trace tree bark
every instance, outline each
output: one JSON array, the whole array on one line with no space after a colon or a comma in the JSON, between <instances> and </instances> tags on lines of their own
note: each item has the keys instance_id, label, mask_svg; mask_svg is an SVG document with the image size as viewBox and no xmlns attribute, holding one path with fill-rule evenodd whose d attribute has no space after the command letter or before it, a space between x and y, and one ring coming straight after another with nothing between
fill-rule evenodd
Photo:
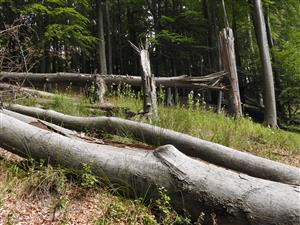
<instances>
[{"instance_id":1,"label":"tree bark","mask_svg":"<svg viewBox=\"0 0 300 225\"><path fill-rule=\"evenodd\" d=\"M98 53L99 55L99 73L102 74L107 74L106 55L105 45L104 28L103 17L103 13L102 0L96 0L97 15L98 17L97 23L98 27L99 43Z\"/></svg>"},{"instance_id":2,"label":"tree bark","mask_svg":"<svg viewBox=\"0 0 300 225\"><path fill-rule=\"evenodd\" d=\"M230 92L231 112L237 117L241 117L242 115L242 111L240 95L238 77L236 64L236 60L234 46L234 39L232 30L228 27L227 26L220 34L221 46L222 58L225 71L228 72L229 76L230 84L231 85Z\"/></svg>"},{"instance_id":3,"label":"tree bark","mask_svg":"<svg viewBox=\"0 0 300 225\"><path fill-rule=\"evenodd\" d=\"M47 82L51 83L66 82L78 82L82 83L93 82L96 76L100 76L105 82L108 85L123 83L128 84L134 86L142 86L142 78L138 76L120 75L105 75L93 74L71 73L22 73L4 72L0 72L0 81L6 81L4 82L15 81L20 81L27 80L31 82ZM160 86L169 87L176 87L180 88L183 87L195 89L206 89L204 88L215 90L226 90L226 87L221 85L220 84L227 74L223 71L218 72L204 76L194 77L190 77L186 75L171 77L154 77L156 87Z\"/></svg>"},{"instance_id":4,"label":"tree bark","mask_svg":"<svg viewBox=\"0 0 300 225\"><path fill-rule=\"evenodd\" d=\"M170 145L160 147L154 151L148 151L136 149L120 148L107 145L99 145L71 139L62 135L32 126L4 114L0 111L0 146L19 155L27 157L29 155L35 159L42 159L53 164L59 164L74 169L81 169L83 164L90 164L94 174L105 179L111 184L117 184L144 196L150 190L153 197L156 193L156 187L165 187L171 198L171 202L176 209L186 209L195 221L202 211L207 215L215 213L215 220L221 225L235 224L240 225L250 224L254 225L262 224L266 225L277 224L298 224L300 203L298 200L299 196L299 187L255 178L228 170L200 161L189 158Z\"/></svg>"},{"instance_id":5,"label":"tree bark","mask_svg":"<svg viewBox=\"0 0 300 225\"><path fill-rule=\"evenodd\" d=\"M158 127L147 124L132 121L113 117L78 117L65 115L51 110L45 110L37 108L17 105L10 105L7 109L20 113L44 119L63 126L70 129L74 129L78 131L87 130L105 132L133 138L149 144L157 146L165 144L172 144L180 151L187 155L200 158L211 163L256 177L262 178L289 184L300 185L299 168L290 166L252 155L248 153L242 152L217 144L196 138L189 135Z\"/></svg>"},{"instance_id":6,"label":"tree bark","mask_svg":"<svg viewBox=\"0 0 300 225\"><path fill-rule=\"evenodd\" d=\"M112 74L113 72L112 52L111 33L110 9L109 4L109 0L105 0L105 9L106 15L107 33L107 44L108 62L108 74Z\"/></svg>"},{"instance_id":7,"label":"tree bark","mask_svg":"<svg viewBox=\"0 0 300 225\"><path fill-rule=\"evenodd\" d=\"M139 55L140 57L140 61L142 69L142 78L141 76L143 91L143 111L153 117L153 119L157 117L157 104L156 87L154 75L151 71L150 56L149 57L148 45L147 40L145 46L146 47L140 46L140 49L131 42L130 43L135 50Z\"/></svg>"},{"instance_id":8,"label":"tree bark","mask_svg":"<svg viewBox=\"0 0 300 225\"><path fill-rule=\"evenodd\" d=\"M281 118L285 116L284 108L279 98L280 97L282 88L281 87L280 72L278 68L276 68L276 61L275 56L273 51L271 51L271 57L273 61L274 76L275 94L277 110L277 112ZM266 11L265 19L266 23L267 36L268 40L269 48L271 49L275 46L272 34L272 32L269 15L269 6Z\"/></svg>"},{"instance_id":9,"label":"tree bark","mask_svg":"<svg viewBox=\"0 0 300 225\"><path fill-rule=\"evenodd\" d=\"M157 101L155 80L154 76L151 71L150 58L147 48L143 49L141 49L139 53L140 55L141 64L143 73L142 78L144 97L144 112L150 114L154 118L158 117L157 106Z\"/></svg>"},{"instance_id":10,"label":"tree bark","mask_svg":"<svg viewBox=\"0 0 300 225\"><path fill-rule=\"evenodd\" d=\"M264 95L265 117L265 124L273 128L277 128L277 115L276 108L275 93L273 75L269 49L267 37L266 28L263 12L261 0L252 0L253 4L254 13L255 27L257 31L257 40L259 48L262 65L263 69L264 77Z\"/></svg>"}]
</instances>

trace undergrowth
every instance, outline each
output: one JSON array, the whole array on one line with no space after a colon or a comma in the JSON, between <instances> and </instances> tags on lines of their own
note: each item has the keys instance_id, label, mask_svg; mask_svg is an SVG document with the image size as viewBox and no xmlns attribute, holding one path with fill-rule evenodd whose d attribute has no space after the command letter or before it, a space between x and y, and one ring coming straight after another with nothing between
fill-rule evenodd
<instances>
[{"instance_id":1,"label":"undergrowth","mask_svg":"<svg viewBox=\"0 0 300 225\"><path fill-rule=\"evenodd\" d=\"M30 159L19 162L11 161L5 158L0 158L0 223L11 224L18 220L18 213L13 211L8 214L5 219L1 215L1 210L6 208L8 203L14 199L30 199L35 202L39 202L43 199L50 199L49 211L50 215L49 222L60 222L54 224L68 224L68 207L74 199L82 198L89 191L93 190L97 191L100 204L92 206L102 212L100 216L92 217L91 224L99 225L130 224L136 224L155 225L159 224L170 225L176 224L180 225L191 224L189 216L184 217L177 214L170 206L170 199L167 194L167 191L163 188L159 188L159 197L146 203L144 198L129 199L115 188L108 186L104 187L100 185L101 181L92 173L89 165L84 164L82 170L73 170L47 165L42 161L38 162ZM60 212L63 216L57 216Z\"/></svg>"}]
</instances>

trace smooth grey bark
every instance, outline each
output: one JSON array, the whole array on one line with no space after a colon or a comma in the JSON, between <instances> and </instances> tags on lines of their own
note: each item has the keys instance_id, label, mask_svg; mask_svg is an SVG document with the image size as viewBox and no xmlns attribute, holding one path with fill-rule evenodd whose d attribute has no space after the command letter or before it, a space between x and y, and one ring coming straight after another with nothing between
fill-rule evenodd
<instances>
[{"instance_id":1,"label":"smooth grey bark","mask_svg":"<svg viewBox=\"0 0 300 225\"><path fill-rule=\"evenodd\" d=\"M77 82L84 83L91 82L95 81L96 77L100 75L107 85L120 84L120 83L127 84L134 86L142 86L142 79L140 76L118 75L104 75L94 74L72 73L24 73L4 72L0 72L0 81L22 81L25 79L31 82L47 82L51 83L60 82ZM191 77L186 75L171 77L154 77L156 87L160 86L169 87L188 88L197 89L226 90L226 86L219 85L227 74L223 71L203 76L197 77Z\"/></svg>"},{"instance_id":2,"label":"smooth grey bark","mask_svg":"<svg viewBox=\"0 0 300 225\"><path fill-rule=\"evenodd\" d=\"M84 82L82 83L90 82L94 81L97 75L93 74L73 73L66 73L62 72L56 73L24 73L6 72L2 72L4 71L0 72L0 81L24 81L24 80L32 82L43 82L47 83L64 82Z\"/></svg>"},{"instance_id":3,"label":"smooth grey bark","mask_svg":"<svg viewBox=\"0 0 300 225\"><path fill-rule=\"evenodd\" d=\"M107 74L106 54L105 45L104 29L103 16L103 11L102 0L96 0L96 6L98 21L97 19L99 42L98 52L99 56L99 73L102 74Z\"/></svg>"},{"instance_id":4,"label":"smooth grey bark","mask_svg":"<svg viewBox=\"0 0 300 225\"><path fill-rule=\"evenodd\" d=\"M70 116L50 110L45 110L37 108L18 105L10 105L7 109L20 113L47 120L70 129L73 129L78 131L87 130L100 131L121 136L130 137L152 145L156 145L172 144L180 151L189 156L196 157L211 163L256 177L291 184L300 185L300 169L277 162L266 159L247 153L238 151L225 146L200 139L181 133L151 125L133 121L112 117L80 117Z\"/></svg>"},{"instance_id":5,"label":"smooth grey bark","mask_svg":"<svg viewBox=\"0 0 300 225\"><path fill-rule=\"evenodd\" d=\"M235 115L237 117L241 117L242 115L242 109L240 95L239 84L237 70L235 53L233 32L231 28L227 27L220 32L221 50L223 65L226 72L228 72L229 76L230 86L231 86L230 91L230 97L231 113Z\"/></svg>"},{"instance_id":6,"label":"smooth grey bark","mask_svg":"<svg viewBox=\"0 0 300 225\"><path fill-rule=\"evenodd\" d=\"M53 131L54 132L72 139L83 141L88 141L86 142L93 143L101 144L105 143L102 140L87 136L83 133L82 132L78 133L75 131L67 129L49 122L32 117L18 113L9 110L3 109L1 109L1 112L6 115L14 118L31 125L37 127L41 128L45 130Z\"/></svg>"},{"instance_id":7,"label":"smooth grey bark","mask_svg":"<svg viewBox=\"0 0 300 225\"><path fill-rule=\"evenodd\" d=\"M280 72L278 68L276 68L276 60L274 52L271 49L271 57L273 62L274 77L275 93L276 102L277 110L277 114L281 115L281 117L284 117L285 116L284 107L279 98L280 97L282 88L281 87ZM267 36L268 40L269 48L272 49L275 45L272 34L272 32L269 14L269 7L268 7L265 14L265 20L266 24Z\"/></svg>"},{"instance_id":8,"label":"smooth grey bark","mask_svg":"<svg viewBox=\"0 0 300 225\"><path fill-rule=\"evenodd\" d=\"M273 73L269 49L265 22L263 12L261 0L252 0L254 12L254 21L255 27L257 31L257 41L259 48L264 77L264 98L265 116L264 120L266 125L270 126L272 128L277 128L277 114L276 110L275 91L274 86Z\"/></svg>"},{"instance_id":9,"label":"smooth grey bark","mask_svg":"<svg viewBox=\"0 0 300 225\"><path fill-rule=\"evenodd\" d=\"M103 145L74 140L64 136L32 126L4 114L0 110L0 146L12 152L25 157L31 156L35 159L42 159L53 164L59 164L74 169L81 169L83 164L90 164L94 174L103 178L111 184L118 184L144 196L150 190L153 197L156 193L156 187L165 187L170 195L172 205L178 210L186 209L195 220L203 211L207 216L215 212L218 225L245 225L250 224L254 225L293 224L299 224L300 214L299 187L255 178L228 170L197 160L189 158L170 145L163 146L153 151L147 151L139 149L120 148L107 145ZM207 221L208 225L214 222Z\"/></svg>"}]
</instances>

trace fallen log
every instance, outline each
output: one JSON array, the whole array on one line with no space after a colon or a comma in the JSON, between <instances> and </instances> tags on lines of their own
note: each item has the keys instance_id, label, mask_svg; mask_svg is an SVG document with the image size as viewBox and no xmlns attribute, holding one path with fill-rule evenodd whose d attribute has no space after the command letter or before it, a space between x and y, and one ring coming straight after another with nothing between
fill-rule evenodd
<instances>
[{"instance_id":1,"label":"fallen log","mask_svg":"<svg viewBox=\"0 0 300 225\"><path fill-rule=\"evenodd\" d=\"M18 86L5 83L0 83L0 90L9 90L16 93L27 93L33 96L43 97L46 98L52 97L55 95L52 93L46 92L34 89L24 87L20 87Z\"/></svg>"},{"instance_id":2,"label":"fallen log","mask_svg":"<svg viewBox=\"0 0 300 225\"><path fill-rule=\"evenodd\" d=\"M75 131L67 129L57 125L32 117L14 112L9 110L3 109L2 108L1 112L6 115L14 118L31 125L37 127L41 128L45 130L53 131L54 132L72 139L84 141L91 143L96 143L101 144L105 143L102 140L95 138L87 136L83 133L79 133Z\"/></svg>"},{"instance_id":3,"label":"fallen log","mask_svg":"<svg viewBox=\"0 0 300 225\"><path fill-rule=\"evenodd\" d=\"M77 117L67 115L50 110L45 110L37 108L18 105L14 104L7 107L10 110L35 117L38 117L77 131L87 130L100 131L112 134L134 138L148 144L158 146L156 145L172 144L180 151L189 156L196 157L211 163L240 172L256 177L289 184L300 185L300 169L277 162L266 159L247 153L238 151L225 146L196 138L189 135L147 124L113 117Z\"/></svg>"},{"instance_id":4,"label":"fallen log","mask_svg":"<svg viewBox=\"0 0 300 225\"><path fill-rule=\"evenodd\" d=\"M15 81L22 81L27 80L31 82L42 82L55 83L64 81L65 82L81 82L85 83L90 82L94 82L97 76L101 77L105 81L106 85L119 84L128 84L132 86L142 86L142 81L141 77L137 76L121 75L104 75L92 74L70 73L24 73L4 72L0 72L0 81L6 81L4 82ZM162 86L167 87L189 88L194 89L199 89L206 88L216 90L227 90L225 86L220 86L216 85L228 74L223 71L215 73L204 76L196 77L192 77L185 75L174 77L155 77L155 81L156 87Z\"/></svg>"},{"instance_id":5,"label":"fallen log","mask_svg":"<svg viewBox=\"0 0 300 225\"><path fill-rule=\"evenodd\" d=\"M127 185L128 191L133 189L135 193L144 194L149 191L149 187L153 187L152 192L156 193L155 187L166 187L171 198L171 202L176 209L186 209L191 215L194 220L203 212L209 217L212 213L216 215L214 219L220 225L243 225L299 224L300 217L299 186L294 186L265 180L244 175L190 158L178 151L175 147L168 145L159 148L154 151L149 151L114 147L112 146L95 144L71 139L61 135L35 127L4 114L0 110L0 146L12 152L25 157L29 155L35 159L42 159L53 164L59 164L66 167L80 169L83 164L89 164L96 175L108 179L112 184ZM216 224L208 220L206 224Z\"/></svg>"}]
</instances>

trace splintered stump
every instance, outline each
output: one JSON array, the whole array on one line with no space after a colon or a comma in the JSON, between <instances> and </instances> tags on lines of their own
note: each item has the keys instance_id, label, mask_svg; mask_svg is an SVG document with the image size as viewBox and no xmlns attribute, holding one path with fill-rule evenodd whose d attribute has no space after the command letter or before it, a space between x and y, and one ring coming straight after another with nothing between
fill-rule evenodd
<instances>
[{"instance_id":1,"label":"splintered stump","mask_svg":"<svg viewBox=\"0 0 300 225\"><path fill-rule=\"evenodd\" d=\"M170 195L173 206L179 210L186 209L195 220L202 212L209 218L211 214L216 214L215 219L219 225L237 224L235 225L260 224L268 225L275 224L299 224L300 207L299 196L299 186L295 186L256 178L224 169L208 163L190 158L180 152L174 147L170 145L163 146L153 151L148 151L137 149L120 148L107 145L94 144L72 139L54 132L35 127L4 114L0 110L0 146L12 152L22 156L30 156L37 160L42 159L53 164L59 164L66 167L80 169L83 164L89 164L96 175L106 179L112 184L117 184L142 195L151 193L154 197L157 193L156 187L165 187ZM214 224L208 219L206 224Z\"/></svg>"},{"instance_id":2,"label":"splintered stump","mask_svg":"<svg viewBox=\"0 0 300 225\"><path fill-rule=\"evenodd\" d=\"M129 42L139 55L140 57L141 66L142 70L142 77L143 97L143 112L149 115L153 118L157 118L157 104L156 87L155 80L154 76L151 71L150 57L149 55L147 43L146 44L145 48L141 45L140 48L136 47L133 43Z\"/></svg>"},{"instance_id":3,"label":"splintered stump","mask_svg":"<svg viewBox=\"0 0 300 225\"><path fill-rule=\"evenodd\" d=\"M239 87L237 70L235 53L234 44L234 38L232 29L228 27L228 28L223 29L220 33L221 52L223 64L225 70L228 74L229 79L230 83L230 92L229 90L230 95L231 111L236 117L241 117L242 115L242 111L240 95Z\"/></svg>"}]
</instances>

